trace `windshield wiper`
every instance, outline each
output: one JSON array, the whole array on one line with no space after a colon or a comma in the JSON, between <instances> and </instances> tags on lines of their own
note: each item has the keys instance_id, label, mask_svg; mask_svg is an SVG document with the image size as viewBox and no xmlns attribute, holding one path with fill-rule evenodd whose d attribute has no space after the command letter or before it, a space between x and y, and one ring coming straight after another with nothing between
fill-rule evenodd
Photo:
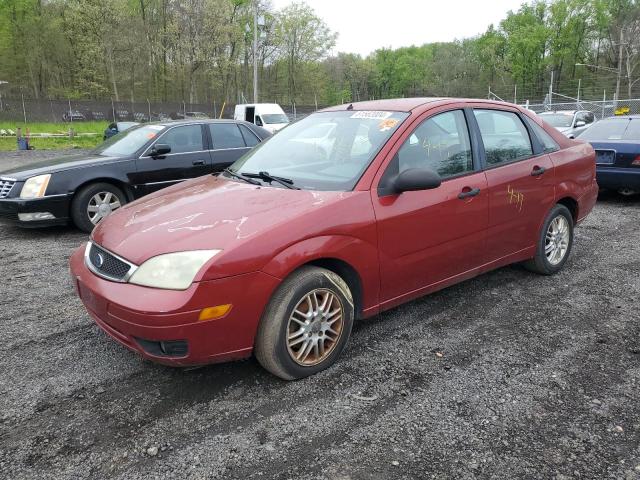
<instances>
[{"instance_id":1,"label":"windshield wiper","mask_svg":"<svg viewBox=\"0 0 640 480\"><path fill-rule=\"evenodd\" d=\"M300 190L300 188L293 186L293 180L287 178L271 175L265 171L261 171L258 173L244 173L243 176L251 178L258 178L267 181L272 182L274 181L282 185L287 188L291 189Z\"/></svg>"},{"instance_id":2,"label":"windshield wiper","mask_svg":"<svg viewBox=\"0 0 640 480\"><path fill-rule=\"evenodd\" d=\"M262 185L258 182L246 176L233 171L231 169L227 168L223 170L225 174L226 173L235 178L240 179L248 183L255 185Z\"/></svg>"}]
</instances>

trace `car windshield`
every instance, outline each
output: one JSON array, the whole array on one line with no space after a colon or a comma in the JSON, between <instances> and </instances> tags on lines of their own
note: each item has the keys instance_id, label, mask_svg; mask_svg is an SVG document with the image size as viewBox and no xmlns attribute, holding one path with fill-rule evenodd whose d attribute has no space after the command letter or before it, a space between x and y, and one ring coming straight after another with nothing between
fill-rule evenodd
<instances>
[{"instance_id":1,"label":"car windshield","mask_svg":"<svg viewBox=\"0 0 640 480\"><path fill-rule=\"evenodd\" d=\"M627 140L638 140L638 129L636 125L640 124L637 120L633 120L628 118L612 118L603 120L594 124L581 135L579 139L588 141ZM633 122L633 128L631 125Z\"/></svg>"},{"instance_id":2,"label":"car windshield","mask_svg":"<svg viewBox=\"0 0 640 480\"><path fill-rule=\"evenodd\" d=\"M553 114L540 114L544 121L557 128L564 128L571 127L573 122L573 114L565 114L555 113Z\"/></svg>"},{"instance_id":3,"label":"car windshield","mask_svg":"<svg viewBox=\"0 0 640 480\"><path fill-rule=\"evenodd\" d=\"M95 149L94 153L104 156L125 156L132 155L141 148L148 142L156 137L165 127L157 125L144 125L146 126L133 127L110 138Z\"/></svg>"},{"instance_id":4,"label":"car windshield","mask_svg":"<svg viewBox=\"0 0 640 480\"><path fill-rule=\"evenodd\" d=\"M284 114L263 114L262 117L264 122L268 124L276 124L287 123L289 122L288 117Z\"/></svg>"},{"instance_id":5,"label":"car windshield","mask_svg":"<svg viewBox=\"0 0 640 480\"><path fill-rule=\"evenodd\" d=\"M408 117L408 113L385 111L338 111L315 113L289 126L241 158L230 167L232 171L242 174L267 172L271 175L290 179L295 187L310 190L347 191L352 189L378 152L404 120Z\"/></svg>"}]
</instances>

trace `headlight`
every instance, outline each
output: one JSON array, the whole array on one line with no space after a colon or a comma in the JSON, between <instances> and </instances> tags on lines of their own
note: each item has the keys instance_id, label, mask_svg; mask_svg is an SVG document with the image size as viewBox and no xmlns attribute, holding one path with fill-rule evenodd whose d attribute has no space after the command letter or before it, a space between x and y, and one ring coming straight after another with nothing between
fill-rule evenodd
<instances>
[{"instance_id":1,"label":"headlight","mask_svg":"<svg viewBox=\"0 0 640 480\"><path fill-rule=\"evenodd\" d=\"M195 251L186 251L160 255L149 259L137 268L129 280L130 283L145 286L164 289L181 290L187 289L192 283L196 275L205 263L222 251L220 250L199 250Z\"/></svg>"},{"instance_id":2,"label":"headlight","mask_svg":"<svg viewBox=\"0 0 640 480\"><path fill-rule=\"evenodd\" d=\"M46 191L48 184L52 175L47 174L29 178L25 183L22 189L20 194L20 198L36 198L43 197Z\"/></svg>"}]
</instances>

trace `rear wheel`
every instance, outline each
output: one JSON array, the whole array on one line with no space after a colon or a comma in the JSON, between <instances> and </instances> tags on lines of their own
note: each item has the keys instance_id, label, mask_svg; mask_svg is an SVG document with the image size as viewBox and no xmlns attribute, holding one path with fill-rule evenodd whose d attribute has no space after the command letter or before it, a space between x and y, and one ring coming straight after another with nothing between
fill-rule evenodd
<instances>
[{"instance_id":1,"label":"rear wheel","mask_svg":"<svg viewBox=\"0 0 640 480\"><path fill-rule=\"evenodd\" d=\"M111 184L102 182L90 184L84 187L74 196L71 207L71 214L74 224L81 230L87 232L91 232L96 225L106 216L126 203L126 197L120 189Z\"/></svg>"},{"instance_id":2,"label":"rear wheel","mask_svg":"<svg viewBox=\"0 0 640 480\"><path fill-rule=\"evenodd\" d=\"M619 194L625 196L632 196L639 192L635 190L630 188L622 188L618 190L618 192Z\"/></svg>"},{"instance_id":3,"label":"rear wheel","mask_svg":"<svg viewBox=\"0 0 640 480\"><path fill-rule=\"evenodd\" d=\"M266 309L258 329L255 346L256 357L263 367L275 375L286 380L298 379L314 374L331 366L340 355L347 343L353 323L354 311L352 295L347 285L341 277L326 269L315 267L303 267L287 278L275 293Z\"/></svg>"},{"instance_id":4,"label":"rear wheel","mask_svg":"<svg viewBox=\"0 0 640 480\"><path fill-rule=\"evenodd\" d=\"M534 272L545 275L551 275L561 270L566 262L572 247L573 241L573 218L567 207L561 204L557 204L552 209L547 216L543 225L538 242L536 253L533 259L525 262L525 267Z\"/></svg>"}]
</instances>

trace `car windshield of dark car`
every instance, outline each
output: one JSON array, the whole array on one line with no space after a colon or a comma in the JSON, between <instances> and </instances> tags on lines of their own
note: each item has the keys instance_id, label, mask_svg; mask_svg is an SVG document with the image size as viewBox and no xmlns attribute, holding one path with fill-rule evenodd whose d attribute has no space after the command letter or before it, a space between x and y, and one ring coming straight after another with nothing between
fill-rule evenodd
<instances>
[{"instance_id":1,"label":"car windshield of dark car","mask_svg":"<svg viewBox=\"0 0 640 480\"><path fill-rule=\"evenodd\" d=\"M268 124L275 124L288 123L289 121L287 116L283 114L263 114L262 117L264 122Z\"/></svg>"},{"instance_id":2,"label":"car windshield of dark car","mask_svg":"<svg viewBox=\"0 0 640 480\"><path fill-rule=\"evenodd\" d=\"M231 166L231 170L240 174L255 174L266 171L270 175L290 179L295 187L310 190L347 191L352 189L375 156L404 120L408 117L408 113L385 111L338 111L315 113L287 127L256 148L245 155ZM271 182L272 186L277 186L275 182ZM229 174L224 175L231 178Z\"/></svg>"},{"instance_id":3,"label":"car windshield of dark car","mask_svg":"<svg viewBox=\"0 0 640 480\"><path fill-rule=\"evenodd\" d=\"M544 121L557 128L564 128L571 127L573 122L573 114L544 114L540 115Z\"/></svg>"},{"instance_id":4,"label":"car windshield of dark car","mask_svg":"<svg viewBox=\"0 0 640 480\"><path fill-rule=\"evenodd\" d=\"M610 119L606 119L596 123L584 132L580 137L581 140L590 141L609 141L624 140L631 121L629 118L612 118Z\"/></svg>"},{"instance_id":5,"label":"car windshield of dark car","mask_svg":"<svg viewBox=\"0 0 640 480\"><path fill-rule=\"evenodd\" d=\"M149 141L157 137L164 127L157 125L144 125L146 126L133 127L110 138L95 149L94 153L105 156L125 156L132 155L144 146Z\"/></svg>"}]
</instances>

